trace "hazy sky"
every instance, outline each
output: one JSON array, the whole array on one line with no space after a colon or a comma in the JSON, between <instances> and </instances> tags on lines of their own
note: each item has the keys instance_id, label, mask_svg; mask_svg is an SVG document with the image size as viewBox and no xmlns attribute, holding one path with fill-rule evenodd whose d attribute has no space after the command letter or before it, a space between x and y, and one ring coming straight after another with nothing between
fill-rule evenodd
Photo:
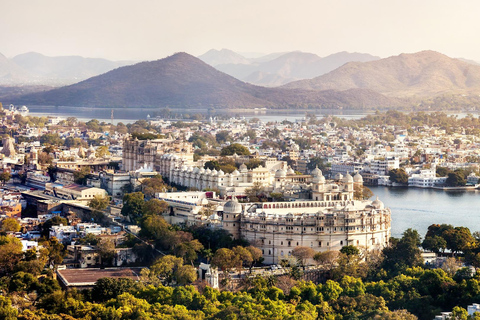
<instances>
[{"instance_id":1,"label":"hazy sky","mask_svg":"<svg viewBox=\"0 0 480 320\"><path fill-rule=\"evenodd\" d=\"M100 57L117 60L154 60L182 51L199 55L213 48L217 49L226 48L239 52L271 53L297 50L315 53L322 56L341 51L369 53L385 57L405 52L415 52L428 49L438 51L453 57L462 57L480 61L480 45L477 40L480 33L480 0L446 1L442 0L251 0L58 0L0 0L0 52L9 57L32 50L49 56L68 55L81 55L87 57Z\"/></svg>"}]
</instances>

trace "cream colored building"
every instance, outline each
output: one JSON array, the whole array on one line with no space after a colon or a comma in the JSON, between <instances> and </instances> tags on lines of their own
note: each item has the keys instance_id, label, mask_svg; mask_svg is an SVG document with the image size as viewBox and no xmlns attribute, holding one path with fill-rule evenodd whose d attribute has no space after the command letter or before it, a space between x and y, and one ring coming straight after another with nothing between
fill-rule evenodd
<instances>
[{"instance_id":1,"label":"cream colored building","mask_svg":"<svg viewBox=\"0 0 480 320\"><path fill-rule=\"evenodd\" d=\"M47 183L45 189L45 193L54 196L64 199L69 200L81 200L88 201L92 200L96 196L102 196L100 197L108 196L106 190L100 188L92 187L88 187L75 184L67 185L63 186L58 184Z\"/></svg>"},{"instance_id":2,"label":"cream colored building","mask_svg":"<svg viewBox=\"0 0 480 320\"><path fill-rule=\"evenodd\" d=\"M143 168L151 168L151 169L161 173L166 171L159 168L158 159L163 155L169 153L177 154L183 159L193 161L193 148L191 143L181 140L165 139L141 140L128 138L124 140L122 156L123 171L134 171Z\"/></svg>"},{"instance_id":3,"label":"cream colored building","mask_svg":"<svg viewBox=\"0 0 480 320\"><path fill-rule=\"evenodd\" d=\"M354 200L354 184L361 185L361 177L357 174L354 178L348 174L339 182L327 182L322 175L320 170L316 169L313 175L312 200L307 200L288 202L253 203L241 204L234 198L223 205L223 228L227 230L236 238L244 238L262 250L265 264L276 264L290 256L293 249L298 246L312 247L315 251L340 250L343 246L351 245L368 250L380 250L387 246L391 233L391 211L379 200Z\"/></svg>"}]
</instances>

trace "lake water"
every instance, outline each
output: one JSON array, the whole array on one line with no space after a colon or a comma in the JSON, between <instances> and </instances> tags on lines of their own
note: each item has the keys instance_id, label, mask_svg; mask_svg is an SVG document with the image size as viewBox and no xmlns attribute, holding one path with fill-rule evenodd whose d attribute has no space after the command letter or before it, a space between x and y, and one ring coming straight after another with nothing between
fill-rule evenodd
<instances>
[{"instance_id":1,"label":"lake water","mask_svg":"<svg viewBox=\"0 0 480 320\"><path fill-rule=\"evenodd\" d=\"M245 117L245 119L258 118L264 122L289 120L293 122L304 119L306 113L314 114L319 118L328 115L332 115L346 119L359 119L370 113L364 111L350 110L281 110L255 111L251 109L226 110L218 109L212 112L204 109L189 109L188 111L177 109L170 109L177 114L183 112L191 114L199 113L207 116L212 115L224 115ZM111 119L111 108L68 107L62 106L37 106L33 105L28 107L30 111L29 115L36 116L42 116L75 117L82 121L87 121L93 119L110 123ZM121 121L125 124L134 122L141 119L147 119L148 114L152 116L161 109L149 108L113 108L114 118L114 125Z\"/></svg>"},{"instance_id":2,"label":"lake water","mask_svg":"<svg viewBox=\"0 0 480 320\"><path fill-rule=\"evenodd\" d=\"M392 236L396 237L400 237L405 230L409 228L416 229L423 238L427 231L428 226L432 224L440 224L444 223L456 226L461 226L468 227L471 232L480 231L480 191L448 192L440 190L413 188L397 188L379 187L369 187L372 191L392 212Z\"/></svg>"}]
</instances>

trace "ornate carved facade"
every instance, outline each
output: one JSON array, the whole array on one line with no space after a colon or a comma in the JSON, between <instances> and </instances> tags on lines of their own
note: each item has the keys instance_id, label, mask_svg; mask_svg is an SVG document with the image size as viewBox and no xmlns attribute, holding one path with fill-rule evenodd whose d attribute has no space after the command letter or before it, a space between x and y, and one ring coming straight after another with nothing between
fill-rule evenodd
<instances>
[{"instance_id":1,"label":"ornate carved facade","mask_svg":"<svg viewBox=\"0 0 480 320\"><path fill-rule=\"evenodd\" d=\"M354 200L354 185L362 183L358 174L354 178L348 174L338 182L327 182L318 169L313 174L312 200L306 201L259 203L240 204L235 198L225 203L223 215L223 228L227 230L236 238L242 237L261 249L266 264L275 264L288 257L296 246L310 247L317 251L338 250L347 245L352 245L369 250L379 250L388 245L391 229L391 211L379 200Z\"/></svg>"}]
</instances>

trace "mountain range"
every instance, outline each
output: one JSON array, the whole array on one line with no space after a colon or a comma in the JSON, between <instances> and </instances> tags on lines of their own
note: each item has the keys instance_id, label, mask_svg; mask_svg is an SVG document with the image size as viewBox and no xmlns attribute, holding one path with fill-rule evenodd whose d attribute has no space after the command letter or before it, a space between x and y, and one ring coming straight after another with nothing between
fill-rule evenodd
<instances>
[{"instance_id":1,"label":"mountain range","mask_svg":"<svg viewBox=\"0 0 480 320\"><path fill-rule=\"evenodd\" d=\"M92 58L86 58L78 56L68 56L50 57L34 52L21 54L9 59L0 54L0 85L51 85L56 86L72 84L109 71L116 68L132 64L132 61L112 61L104 59Z\"/></svg>"},{"instance_id":2,"label":"mountain range","mask_svg":"<svg viewBox=\"0 0 480 320\"><path fill-rule=\"evenodd\" d=\"M393 97L406 97L410 96L429 97L447 94L473 94L480 93L480 66L458 59L453 59L440 53L432 51L423 51L418 53L408 54L403 54L375 61L361 63L357 62L350 62L328 73L312 79L298 81L287 84L282 87L310 90L328 90L369 89L382 94Z\"/></svg>"},{"instance_id":3,"label":"mountain range","mask_svg":"<svg viewBox=\"0 0 480 320\"><path fill-rule=\"evenodd\" d=\"M363 108L367 109L419 105L424 101L453 95L475 97L480 93L480 66L465 59L454 59L435 51L425 51L364 62L348 62L325 74L275 87L259 86L239 80L217 69L229 66L242 73L246 70L242 62L249 61L249 68L263 68L244 76L248 82L281 85L289 76L306 77L326 67L320 61L334 61L328 65L339 64L353 56L347 53L339 53L323 58L313 54L297 52L273 54L257 58L247 58L224 49L219 56L215 50L202 58L218 64L215 68L199 59L186 53L178 53L164 59L120 67L71 85L51 90L45 86L34 86L20 90L0 89L0 95L4 103L15 103L64 106L123 107L240 108L266 107L271 108ZM57 65L49 59L33 54L27 54L10 59L0 56L0 78L17 81L34 73L42 77L59 77L65 74L65 68ZM93 60L110 69L116 65L103 61L80 58L69 73L85 77L88 70L102 71L101 67L93 68ZM43 61L29 64L28 61ZM369 60L373 56L364 56ZM83 63L88 67L79 67Z\"/></svg>"},{"instance_id":4,"label":"mountain range","mask_svg":"<svg viewBox=\"0 0 480 320\"><path fill-rule=\"evenodd\" d=\"M247 59L239 54L227 49L217 50L213 49L198 57L203 61L221 71L243 81L264 86L277 86L301 79L310 79L327 73L339 67L348 62L356 61L361 62L379 60L380 58L369 54L340 52L322 58L315 54L297 51L293 52L271 54L257 58Z\"/></svg>"},{"instance_id":5,"label":"mountain range","mask_svg":"<svg viewBox=\"0 0 480 320\"><path fill-rule=\"evenodd\" d=\"M216 107L223 108L251 108L255 107L288 108L330 107L371 108L389 106L397 104L397 100L389 98L367 89L355 89L342 91L332 90L321 91L279 88L267 88L245 83L219 71L198 59L186 53L178 53L166 58L156 61L144 62L119 68L76 84L48 91L25 95L12 99L13 103L65 106L120 107L133 107L137 106L152 107L173 107L196 108Z\"/></svg>"}]
</instances>

